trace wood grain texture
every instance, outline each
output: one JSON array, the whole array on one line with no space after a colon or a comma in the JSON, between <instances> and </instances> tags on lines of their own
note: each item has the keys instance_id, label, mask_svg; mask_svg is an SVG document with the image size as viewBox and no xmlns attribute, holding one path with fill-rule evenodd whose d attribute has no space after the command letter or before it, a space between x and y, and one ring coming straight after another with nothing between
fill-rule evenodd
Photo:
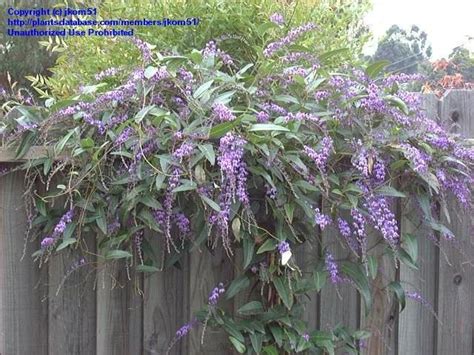
<instances>
[{"instance_id":1,"label":"wood grain texture","mask_svg":"<svg viewBox=\"0 0 474 355\"><path fill-rule=\"evenodd\" d=\"M16 158L15 150L6 148L0 147L0 162L19 162L46 157L52 156L52 148L49 148L41 146L32 146L26 154L20 158Z\"/></svg>"},{"instance_id":2,"label":"wood grain texture","mask_svg":"<svg viewBox=\"0 0 474 355\"><path fill-rule=\"evenodd\" d=\"M0 177L0 353L4 355L24 355L33 354L44 355L48 354L48 339L47 302L41 302L45 292L41 286L46 282L48 277L41 279L41 272L31 256L33 252L39 248L39 241L29 242L25 241L25 236L27 220L22 197L24 188L24 173L16 172ZM25 257L21 260L23 253Z\"/></svg>"},{"instance_id":3,"label":"wood grain texture","mask_svg":"<svg viewBox=\"0 0 474 355\"><path fill-rule=\"evenodd\" d=\"M392 355L396 354L397 329L397 304L392 296L386 288L389 283L395 279L396 275L395 263L393 257L386 255L382 256L382 251L385 245L379 242L381 237L375 231L368 229L369 250L372 246L377 245L371 252L372 255L379 255L378 260L378 272L377 276L373 282L373 303L370 311L367 315L363 301L361 305L361 327L368 330L372 333L372 337L367 341L366 347L362 349L362 353L366 355Z\"/></svg>"},{"instance_id":4,"label":"wood grain texture","mask_svg":"<svg viewBox=\"0 0 474 355\"><path fill-rule=\"evenodd\" d=\"M94 354L96 350L96 297L95 284L96 280L95 259L92 255L95 251L95 241L93 236L87 236L84 247L89 253L84 258L84 265L81 261L83 250L66 250L51 259L48 264L49 276L49 343L54 344L49 351L49 355L61 355L66 354L71 355Z\"/></svg>"},{"instance_id":5,"label":"wood grain texture","mask_svg":"<svg viewBox=\"0 0 474 355\"><path fill-rule=\"evenodd\" d=\"M410 233L416 236L418 243L418 263L419 269L415 270L403 264L400 265L400 281L403 288L409 292L416 292L422 296L426 304L408 299L405 310L400 314L398 330L399 328L399 354L434 354L437 322L433 312L436 301L437 270L439 253L437 247L433 241L429 239L430 231L425 227L421 226L422 214L416 204L409 204L402 207L402 234ZM424 100L424 107L429 118L434 118L438 116L438 100L435 95L425 95Z\"/></svg>"},{"instance_id":6,"label":"wood grain texture","mask_svg":"<svg viewBox=\"0 0 474 355\"><path fill-rule=\"evenodd\" d=\"M330 330L339 324L345 326L349 329L356 329L359 325L360 301L358 294L354 286L347 283L331 284L329 278L326 285L321 291L321 298L320 303L321 307L320 314L320 325L322 330ZM344 246L341 241L342 236L340 236L336 228L332 225L327 227L322 233L323 247L329 251L337 262L348 259L350 254L349 249Z\"/></svg>"},{"instance_id":7,"label":"wood grain texture","mask_svg":"<svg viewBox=\"0 0 474 355\"><path fill-rule=\"evenodd\" d=\"M123 262L115 262L117 263L102 266L98 276L97 299L97 354L106 355L118 355L143 354L143 307L142 296L137 292L142 289L142 275L133 273L130 267L130 276Z\"/></svg>"},{"instance_id":8,"label":"wood grain texture","mask_svg":"<svg viewBox=\"0 0 474 355\"><path fill-rule=\"evenodd\" d=\"M189 307L189 292L188 290L190 269L189 268L188 255L183 255L180 265L181 270L174 266L167 268L162 271L154 273L150 275L145 275L144 286L144 353L148 355L155 354L165 354L178 329L192 319L191 311ZM184 339L175 344L170 350L170 355L188 354L186 339ZM159 249L159 241L162 236L155 236L150 239L155 251L160 254L159 250L164 250L164 244Z\"/></svg>"},{"instance_id":9,"label":"wood grain texture","mask_svg":"<svg viewBox=\"0 0 474 355\"><path fill-rule=\"evenodd\" d=\"M190 311L193 312L200 310L207 302L209 295L214 287L220 282L228 284L233 280L233 267L232 262L220 246L210 252L203 246L200 250L196 250L190 254L190 286L189 290L190 294L189 303ZM201 354L212 355L232 354L232 347L225 332L221 330L212 330L208 328L205 333L204 342L205 343L201 344L202 327L198 327L191 332L188 336L188 355L195 355ZM226 302L226 309L232 311L233 306L232 302Z\"/></svg>"},{"instance_id":10,"label":"wood grain texture","mask_svg":"<svg viewBox=\"0 0 474 355\"><path fill-rule=\"evenodd\" d=\"M448 225L454 234L456 239L452 241L448 241L441 237L440 241L441 249L445 251L446 257L441 254L439 265L438 312L442 323L438 327L437 350L439 354L449 354L470 355L474 353L473 339L474 335L474 281L473 262L474 248L473 221L472 214L451 199L448 206L451 216L451 221ZM447 124L456 124L453 130L466 137L474 138L474 91L455 91L447 94L442 100L440 113L442 121Z\"/></svg>"}]
</instances>

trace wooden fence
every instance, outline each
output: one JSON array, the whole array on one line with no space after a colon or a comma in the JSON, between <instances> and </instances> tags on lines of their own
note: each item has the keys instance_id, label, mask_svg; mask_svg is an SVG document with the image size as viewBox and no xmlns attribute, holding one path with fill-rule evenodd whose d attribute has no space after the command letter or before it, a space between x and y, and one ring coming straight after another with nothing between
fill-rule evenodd
<instances>
[{"instance_id":1,"label":"wooden fence","mask_svg":"<svg viewBox=\"0 0 474 355\"><path fill-rule=\"evenodd\" d=\"M164 354L177 329L192 318L192 312L199 309L206 300L209 292L218 282L231 280L234 272L232 265L224 254L218 251L212 256L205 250L198 250L187 256L182 269L148 275L128 275L122 264L80 269L65 277L78 256L73 250L56 257L48 264L40 268L32 261L31 254L40 245L25 241L26 219L22 196L24 186L22 172L17 172L0 177L0 355L94 355ZM381 259L379 274L375 282L373 311L366 317L360 298L350 286L327 287L319 294L313 296L306 306L305 316L312 327L326 329L339 323L352 327L367 327L376 335L365 345L364 354L415 355L474 355L474 254L472 226L472 215L451 205L452 217L450 226L457 236L456 242L449 242L437 239L442 248L437 247L426 231L418 228L404 217L401 228L417 234L419 238L419 271L414 271L404 266L396 270L392 258ZM470 137L474 137L474 91L453 91L440 100L433 96L425 95L424 102L429 115L454 124L457 132ZM204 345L200 345L201 329L196 329L173 348L172 354L194 354L219 355L232 353L225 335L218 331L207 331ZM382 289L389 277L397 277L407 290L420 292L428 304L409 301L405 310L398 316L396 311L397 303ZM302 266L312 261L319 246L308 245L297 257ZM318 238L324 243L331 243L332 233L328 231ZM12 161L12 155L0 150L0 161ZM416 215L416 210L397 208L402 215ZM347 252L334 246L336 257L345 256ZM95 246L92 238L87 246L92 253ZM231 307L237 308L238 300Z\"/></svg>"}]
</instances>

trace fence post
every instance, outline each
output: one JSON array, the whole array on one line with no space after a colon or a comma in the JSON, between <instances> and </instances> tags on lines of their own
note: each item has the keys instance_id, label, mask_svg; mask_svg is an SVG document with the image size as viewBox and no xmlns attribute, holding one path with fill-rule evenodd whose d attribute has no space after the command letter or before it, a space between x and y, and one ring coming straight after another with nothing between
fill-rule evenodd
<instances>
[{"instance_id":1,"label":"fence post","mask_svg":"<svg viewBox=\"0 0 474 355\"><path fill-rule=\"evenodd\" d=\"M41 286L48 282L44 271L39 269L31 256L32 252L39 247L39 242L31 243L25 239L27 220L23 202L24 184L24 172L14 172L0 178L0 355L24 355L28 354L43 355L48 354L48 342L47 309L48 303L41 300L45 292ZM24 259L20 259L24 253Z\"/></svg>"}]
</instances>

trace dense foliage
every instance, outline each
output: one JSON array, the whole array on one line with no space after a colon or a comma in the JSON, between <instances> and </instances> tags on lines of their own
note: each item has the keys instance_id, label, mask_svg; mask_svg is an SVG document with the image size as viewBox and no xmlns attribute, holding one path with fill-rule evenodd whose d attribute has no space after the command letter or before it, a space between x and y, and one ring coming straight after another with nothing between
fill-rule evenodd
<instances>
[{"instance_id":1,"label":"dense foliage","mask_svg":"<svg viewBox=\"0 0 474 355\"><path fill-rule=\"evenodd\" d=\"M415 201L424 217L421 221L443 238L455 238L434 208L447 215L446 196L453 193L461 205L470 208L474 149L426 116L420 105L420 97L402 89L413 77L401 74L377 78L382 66L378 62L362 70L345 66L336 73L327 69L337 51L316 56L295 42L321 30L311 22L286 31L273 16L274 24L266 26L284 34L255 49L256 62L238 62L210 41L203 50L170 55L152 51L146 43L135 40L142 52L140 65L118 86L109 81L113 68L97 74L97 81L65 101L47 100L45 106L18 105L6 118L3 134L20 156L32 145L53 145L49 156L25 164L29 181L43 181L47 191L31 191L31 226L41 240L41 249L34 254L42 262L66 247L81 247L85 233L96 235L99 260L126 259L128 266L143 272L161 272L162 267L178 265L182 256L199 248L222 249L241 266L234 280L223 280L211 292L204 310L178 331L172 345L199 323L224 328L237 351L273 354L325 351L332 354L339 347L356 354L360 340L370 335L366 332L339 327L328 332L310 328L301 320L305 294L347 283L359 289L368 311L371 305L371 280L377 272L377 250L413 267L416 262L416 236L400 233L398 213L391 208L395 200ZM295 250L320 237L331 226L336 229L315 260L302 272L293 255ZM224 302L244 292L250 301L240 307L236 315L225 313ZM334 260L332 248L336 242L342 244L348 252L345 260ZM404 304L405 294L399 283L388 281L386 285ZM151 248L150 239L161 241L160 250ZM378 240L368 239L369 229L376 230ZM94 257L86 253L85 264ZM372 248L381 243L385 248Z\"/></svg>"},{"instance_id":2,"label":"dense foliage","mask_svg":"<svg viewBox=\"0 0 474 355\"><path fill-rule=\"evenodd\" d=\"M102 2L92 1L98 8L98 17L102 19L160 19L164 18L177 19L198 18L200 23L196 26L181 26L163 27L143 26L134 28L136 35L156 47L160 52L167 52L174 48L180 52L187 51L191 48L203 48L208 41L214 40L241 65L240 61L247 62L256 60L258 50L275 32L269 31L267 19L273 12L280 11L285 15L284 27L288 29L297 24L312 20L321 26L317 35L309 34L301 44L317 52L322 52L345 47L352 49L342 56L333 58L335 64L348 59L356 59L368 37L368 32L362 23L362 17L368 8L368 1L312 0L289 1L259 0L234 0L230 1L214 0L197 0L193 1L175 0L158 1L148 0L109 0ZM54 74L50 80L36 80L36 86L43 90L47 90L58 96L64 97L73 93L79 86L92 80L95 74L110 67L120 68L121 73L120 78L125 78L133 69L134 63L139 60L139 52L131 42L117 38L91 37L74 37L66 39L64 45L57 46L52 39L49 47L61 51L56 66L51 70Z\"/></svg>"}]
</instances>

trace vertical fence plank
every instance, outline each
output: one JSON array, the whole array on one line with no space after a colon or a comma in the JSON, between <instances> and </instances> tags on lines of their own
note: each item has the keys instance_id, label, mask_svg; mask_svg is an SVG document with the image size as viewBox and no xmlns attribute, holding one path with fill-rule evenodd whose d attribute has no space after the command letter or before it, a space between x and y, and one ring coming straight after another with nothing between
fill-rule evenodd
<instances>
[{"instance_id":1,"label":"vertical fence plank","mask_svg":"<svg viewBox=\"0 0 474 355\"><path fill-rule=\"evenodd\" d=\"M14 172L0 178L0 353L6 355L18 355L31 354L46 355L48 351L47 302L41 302L42 291L37 287L47 280L40 280L41 272L31 256L32 252L40 247L38 243L25 242L25 234L27 223L26 215L22 198L24 189L24 174L20 172ZM25 243L27 243L24 258L20 260L24 252Z\"/></svg>"},{"instance_id":2,"label":"vertical fence plank","mask_svg":"<svg viewBox=\"0 0 474 355\"><path fill-rule=\"evenodd\" d=\"M213 250L211 255L204 245L200 250L193 251L190 256L190 300L189 304L191 313L201 309L207 302L209 295L212 290L219 282L228 283L233 279L233 264L220 245ZM231 346L224 330L213 330L208 328L205 333L204 344L201 344L201 337L202 327L192 330L188 337L189 345L189 355L196 355L200 354L213 355L218 355L231 353ZM229 304L227 309L231 310L233 305Z\"/></svg>"},{"instance_id":3,"label":"vertical fence plank","mask_svg":"<svg viewBox=\"0 0 474 355\"><path fill-rule=\"evenodd\" d=\"M85 248L88 252L84 257L84 264L80 263L82 252L65 250L59 255L53 256L48 265L49 273L49 333L50 355L61 355L66 354L71 355L96 354L96 300L95 283L96 279L94 258L95 242L94 238L87 236Z\"/></svg>"},{"instance_id":4,"label":"vertical fence plank","mask_svg":"<svg viewBox=\"0 0 474 355\"><path fill-rule=\"evenodd\" d=\"M133 273L133 268L130 268L130 280L124 263L118 262L110 265L103 266L99 272L97 292L97 354L106 355L118 355L141 354L143 346L143 307L142 298L137 292L142 289L142 275L137 275Z\"/></svg>"},{"instance_id":5,"label":"vertical fence plank","mask_svg":"<svg viewBox=\"0 0 474 355\"><path fill-rule=\"evenodd\" d=\"M397 331L396 330L397 315L396 304L393 298L385 288L391 281L395 279L396 273L395 265L393 257L387 256L381 256L385 244L380 242L381 237L372 230L368 234L369 248L373 248L372 253L379 255L378 260L378 274L374 281L373 296L373 302L371 311L366 316L366 309L362 302L361 321L361 325L364 329L368 329L372 333L372 337L368 340L366 346L362 348L362 353L368 355L381 355L379 354L389 355L396 354Z\"/></svg>"},{"instance_id":6,"label":"vertical fence plank","mask_svg":"<svg viewBox=\"0 0 474 355\"><path fill-rule=\"evenodd\" d=\"M321 312L320 325L322 330L328 330L333 328L338 324L344 325L350 329L356 329L359 324L359 309L360 301L356 290L353 285L346 283L332 285L329 279L327 284L321 291ZM336 261L348 259L350 251L342 246L339 234L336 228L332 226L328 226L323 232L323 245L333 256Z\"/></svg>"},{"instance_id":7,"label":"vertical fence plank","mask_svg":"<svg viewBox=\"0 0 474 355\"><path fill-rule=\"evenodd\" d=\"M420 226L423 217L417 204L411 204L402 207L402 234L409 233L415 236L418 242L418 263L419 269L415 270L403 264L400 265L400 281L405 290L419 293L428 304L407 300L406 309L400 314L399 325L399 354L435 354L435 338L436 320L431 307L435 306L436 296L437 274L438 254L436 245L429 238L429 230ZM436 119L438 115L438 105L439 101L434 94L423 96L423 103L428 117Z\"/></svg>"},{"instance_id":8,"label":"vertical fence plank","mask_svg":"<svg viewBox=\"0 0 474 355\"><path fill-rule=\"evenodd\" d=\"M438 311L442 323L438 327L438 354L452 354L469 355L474 352L473 344L474 316L474 286L473 259L474 252L472 227L473 228L472 214L451 200L447 206L451 214L451 222L449 226L457 238L452 242L440 237L440 246L446 253L445 257L441 254L439 266ZM441 118L445 123L458 125L456 131L466 137L474 138L474 91L459 90L448 93L441 102Z\"/></svg>"},{"instance_id":9,"label":"vertical fence plank","mask_svg":"<svg viewBox=\"0 0 474 355\"><path fill-rule=\"evenodd\" d=\"M319 250L320 246L318 244L320 241L319 237L315 238L310 237L306 240L305 244L297 249L296 258L297 263L303 273L308 273L313 272L317 265L317 261L319 260ZM304 309L303 320L307 322L309 331L316 329L319 329L320 323L320 295L315 292L311 292L309 295L309 299L305 297L300 300L304 303Z\"/></svg>"},{"instance_id":10,"label":"vertical fence plank","mask_svg":"<svg viewBox=\"0 0 474 355\"><path fill-rule=\"evenodd\" d=\"M189 280L189 272L188 255L182 255L181 269L174 267L166 268L162 271L145 276L144 285L144 350L146 355L159 354L165 354L178 329L183 325L191 320L191 316L189 308L188 290ZM188 354L186 339L183 339L176 343L170 351L170 355ZM154 235L151 244L153 247L158 246L158 239L163 237ZM159 252L160 248L154 248L155 252ZM164 251L164 246L160 249Z\"/></svg>"}]
</instances>

